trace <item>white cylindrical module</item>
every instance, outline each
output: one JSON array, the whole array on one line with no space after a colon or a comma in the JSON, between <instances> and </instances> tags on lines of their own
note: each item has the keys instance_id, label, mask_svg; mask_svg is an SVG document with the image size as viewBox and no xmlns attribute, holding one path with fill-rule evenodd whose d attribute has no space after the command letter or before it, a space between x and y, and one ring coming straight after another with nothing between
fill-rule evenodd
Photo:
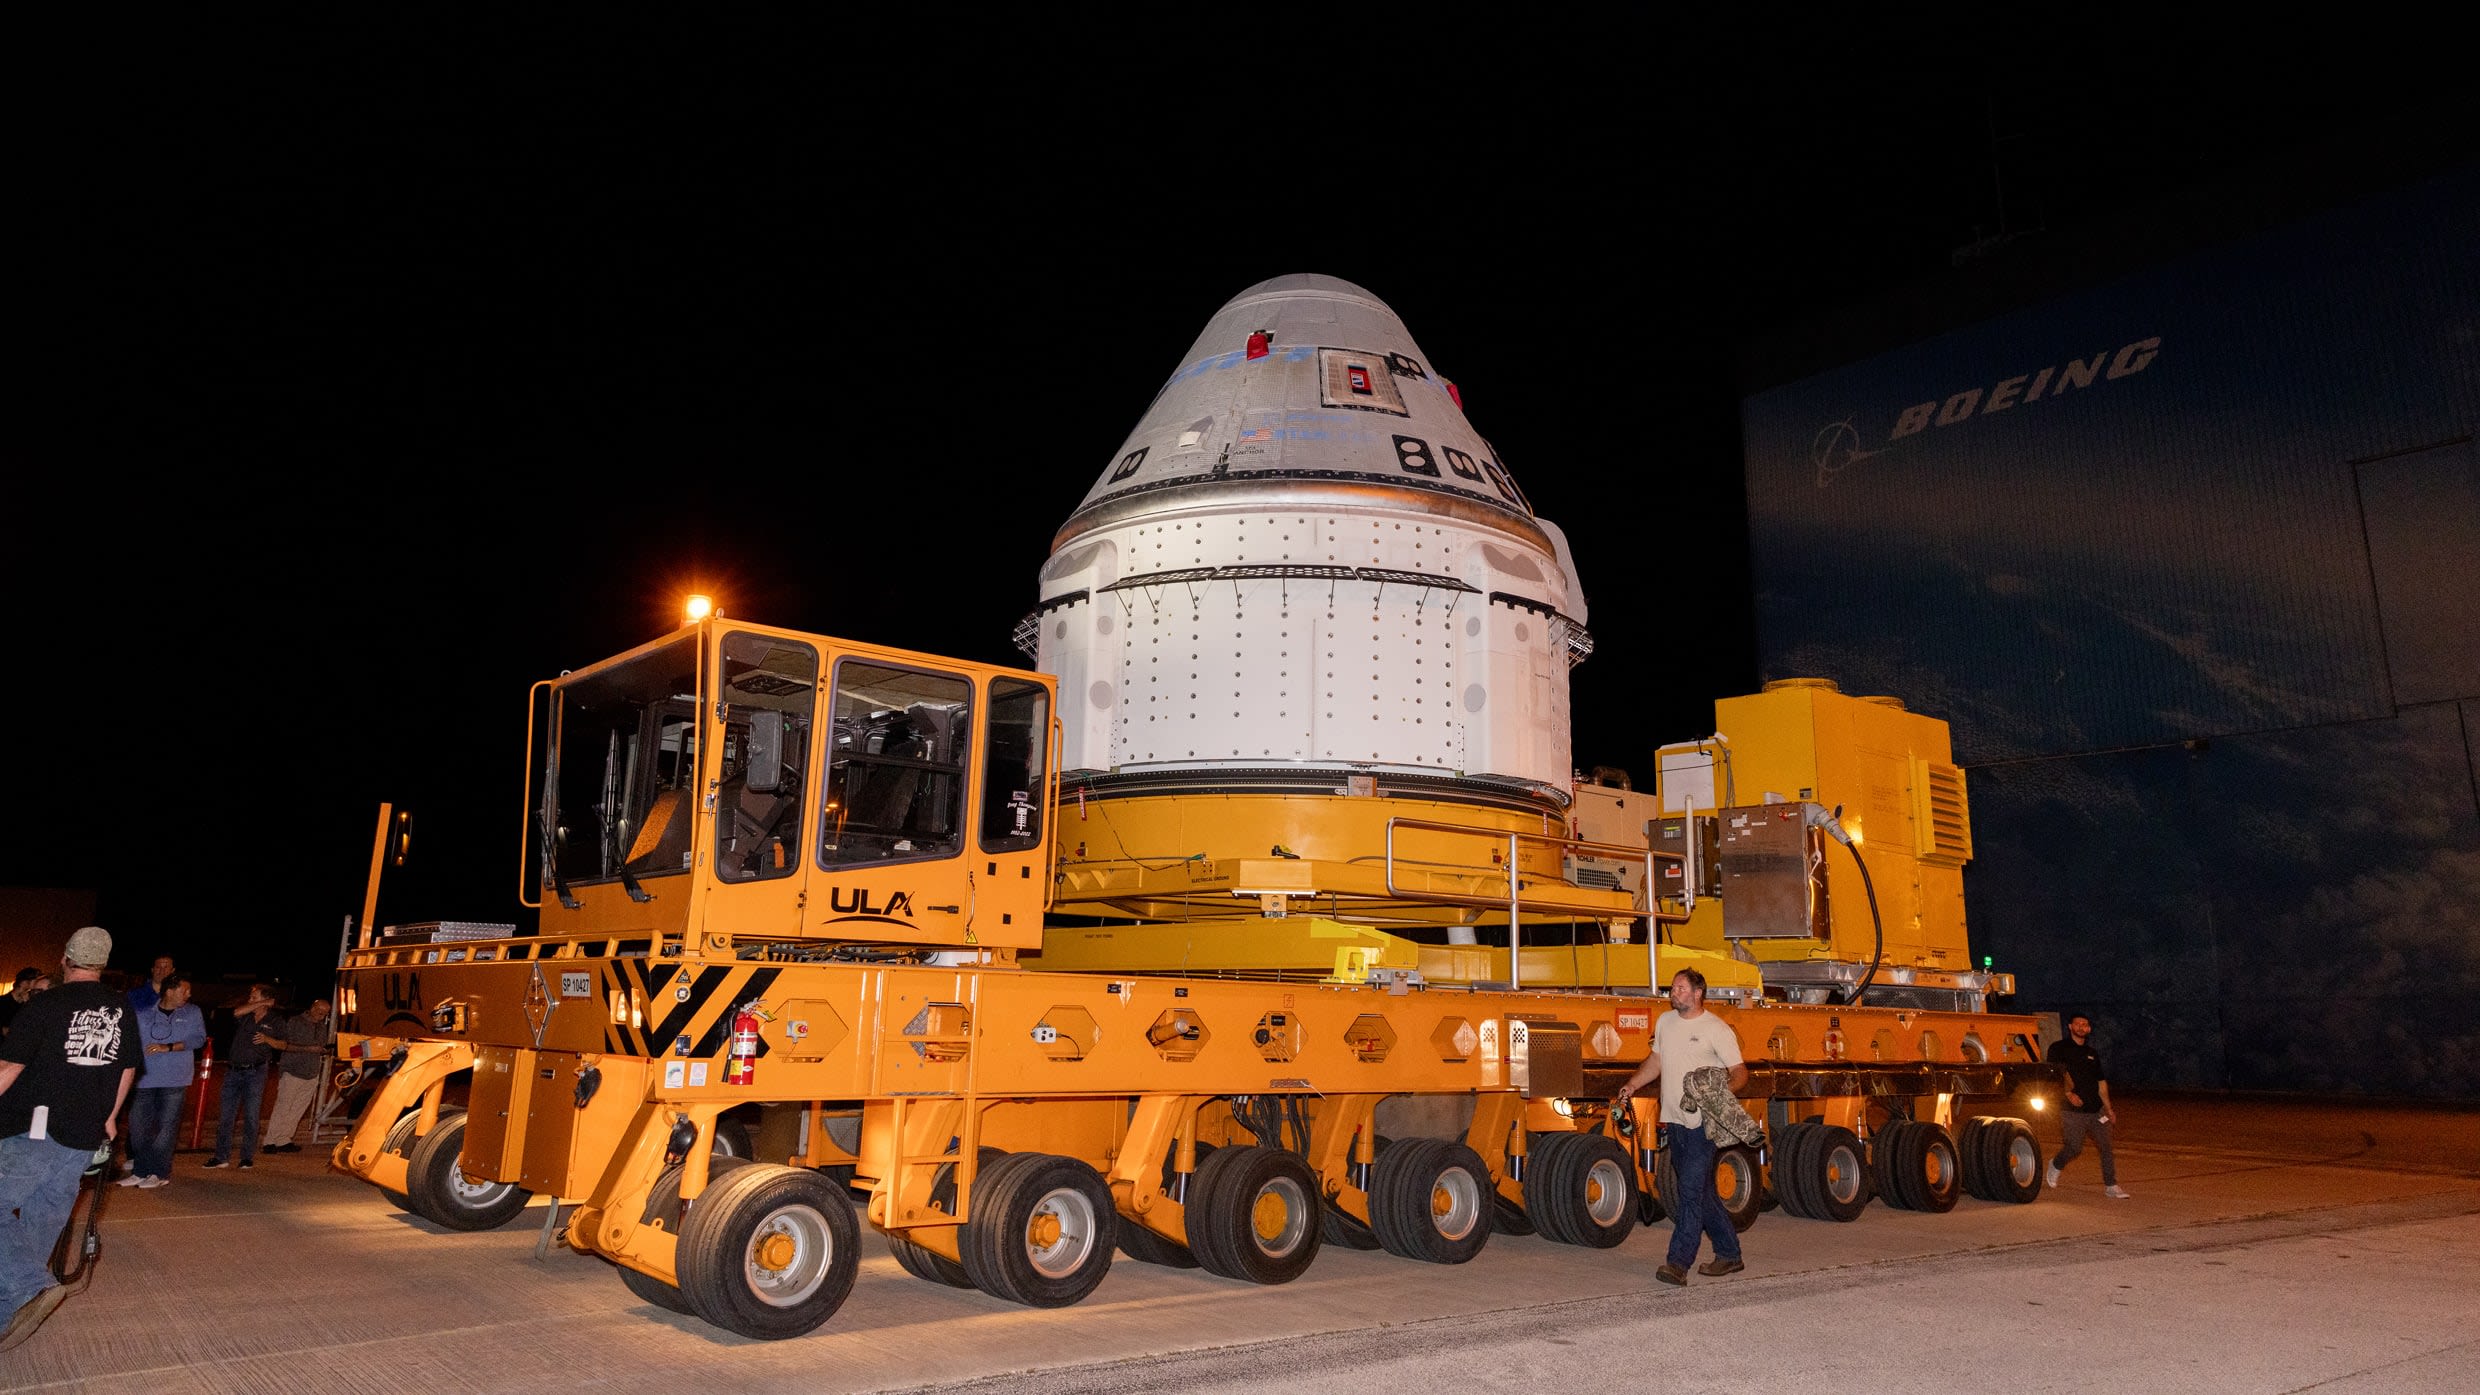
<instances>
[{"instance_id":1,"label":"white cylindrical module","mask_svg":"<svg viewBox=\"0 0 2480 1395\"><path fill-rule=\"evenodd\" d=\"M1564 805L1571 777L1568 668L1589 652L1584 601L1560 531L1539 518L1394 312L1365 290L1334 278L1295 274L1252 286L1220 309L1057 537L1041 576L1041 602L1019 634L1038 667L1059 677L1065 772L1090 784L1334 788L1338 774L1369 773L1398 788L1442 781L1477 793Z\"/></svg>"}]
</instances>

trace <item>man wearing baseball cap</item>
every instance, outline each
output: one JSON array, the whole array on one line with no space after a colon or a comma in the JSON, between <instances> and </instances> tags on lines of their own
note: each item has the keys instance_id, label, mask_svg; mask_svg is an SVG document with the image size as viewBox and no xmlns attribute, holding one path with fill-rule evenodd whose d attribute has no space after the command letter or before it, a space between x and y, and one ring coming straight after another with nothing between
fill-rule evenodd
<instances>
[{"instance_id":1,"label":"man wearing baseball cap","mask_svg":"<svg viewBox=\"0 0 2480 1395\"><path fill-rule=\"evenodd\" d=\"M111 955L112 938L102 927L88 926L73 933L64 950L62 984L25 1004L0 1047L0 1310L13 1314L0 1338L0 1351L26 1340L67 1295L49 1268L49 1258L73 1208L81 1176L114 1135L114 1119L130 1090L140 1058L140 1040L128 998L100 983L100 973Z\"/></svg>"}]
</instances>

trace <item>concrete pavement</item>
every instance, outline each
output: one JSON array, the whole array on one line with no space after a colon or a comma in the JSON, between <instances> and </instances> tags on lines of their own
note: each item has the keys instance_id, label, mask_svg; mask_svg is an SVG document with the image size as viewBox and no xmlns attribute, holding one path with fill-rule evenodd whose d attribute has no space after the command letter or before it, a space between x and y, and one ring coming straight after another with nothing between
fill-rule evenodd
<instances>
[{"instance_id":1,"label":"concrete pavement","mask_svg":"<svg viewBox=\"0 0 2480 1395\"><path fill-rule=\"evenodd\" d=\"M262 1159L252 1172L200 1172L186 1154L163 1190L114 1189L94 1281L26 1345L0 1356L0 1389L199 1392L728 1391L1361 1389L1419 1384L1480 1391L1656 1379L1665 1390L1800 1389L2290 1391L2471 1391L2480 1377L2480 1111L2139 1095L2122 1100L2120 1172L2133 1200L2106 1201L2090 1154L2069 1169L2065 1188L2020 1208L1966 1200L1945 1216L1872 1207L1847 1226L1766 1214L1747 1235L1748 1272L1675 1290L1652 1281L1668 1227L1645 1230L1608 1252L1498 1235L1473 1263L1448 1268L1332 1248L1296 1283L1269 1289L1121 1260L1085 1304L1046 1312L911 1279L866 1229L860 1282L830 1325L794 1342L752 1342L634 1300L605 1262L557 1249L533 1259L543 1206L496 1233L450 1234L402 1214L310 1153Z\"/></svg>"}]
</instances>

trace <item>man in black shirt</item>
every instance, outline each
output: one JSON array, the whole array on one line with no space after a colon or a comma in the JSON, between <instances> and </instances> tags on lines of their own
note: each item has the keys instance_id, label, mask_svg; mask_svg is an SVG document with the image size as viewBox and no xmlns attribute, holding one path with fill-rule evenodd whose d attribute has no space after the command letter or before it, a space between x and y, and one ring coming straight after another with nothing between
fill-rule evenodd
<instances>
[{"instance_id":1,"label":"man in black shirt","mask_svg":"<svg viewBox=\"0 0 2480 1395\"><path fill-rule=\"evenodd\" d=\"M263 1039L275 1002L272 987L263 983L252 985L244 1002L236 1009L231 1045L223 1063L224 1073L219 1099L219 1121L212 1158L202 1166L212 1169L232 1166L235 1127L238 1122L241 1138L238 1168L252 1169L259 1142L260 1114L268 1067L275 1054Z\"/></svg>"},{"instance_id":2,"label":"man in black shirt","mask_svg":"<svg viewBox=\"0 0 2480 1395\"><path fill-rule=\"evenodd\" d=\"M2088 1136L2099 1152L2106 1197L2127 1200L2131 1195L2117 1184L2111 1127L2114 1116L2106 1071L2095 1049L2089 1043L2093 1023L2081 1012L2068 1018L2066 1039L2051 1044L2046 1059L2067 1069L2066 1106L2061 1113L2064 1147L2047 1169L2046 1182L2049 1187L2058 1187L2062 1169L2079 1155Z\"/></svg>"},{"instance_id":3,"label":"man in black shirt","mask_svg":"<svg viewBox=\"0 0 2480 1395\"><path fill-rule=\"evenodd\" d=\"M99 926L77 930L66 943L62 984L25 1002L0 1048L0 1309L12 1314L0 1351L20 1343L40 1325L66 1294L49 1268L49 1258L73 1208L81 1176L115 1135L114 1119L131 1087L141 1055L134 1014L125 995L100 983L100 971L111 955L111 936Z\"/></svg>"}]
</instances>

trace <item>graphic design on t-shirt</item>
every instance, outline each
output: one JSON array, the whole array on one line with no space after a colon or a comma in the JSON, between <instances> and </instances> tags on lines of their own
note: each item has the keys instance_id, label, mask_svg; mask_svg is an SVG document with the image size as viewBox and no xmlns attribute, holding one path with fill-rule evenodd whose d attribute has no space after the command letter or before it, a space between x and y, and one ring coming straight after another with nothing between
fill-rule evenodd
<instances>
[{"instance_id":1,"label":"graphic design on t-shirt","mask_svg":"<svg viewBox=\"0 0 2480 1395\"><path fill-rule=\"evenodd\" d=\"M117 1063L117 1052L124 1006L82 1008L71 1015L64 1043L64 1055L68 1064L88 1066L109 1066Z\"/></svg>"}]
</instances>

